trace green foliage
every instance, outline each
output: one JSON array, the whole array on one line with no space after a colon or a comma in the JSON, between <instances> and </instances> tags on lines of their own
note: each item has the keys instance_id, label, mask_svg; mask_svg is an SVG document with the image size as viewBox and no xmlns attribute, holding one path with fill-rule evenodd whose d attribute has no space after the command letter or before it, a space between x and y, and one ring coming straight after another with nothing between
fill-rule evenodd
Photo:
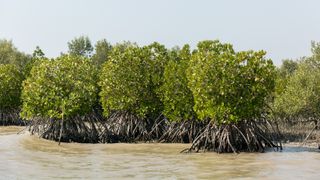
<instances>
[{"instance_id":1,"label":"green foliage","mask_svg":"<svg viewBox=\"0 0 320 180\"><path fill-rule=\"evenodd\" d=\"M144 47L148 53L148 57L147 59L148 63L148 67L151 74L151 79L153 87L158 91L164 80L162 79L163 75L165 66L168 61L169 58L167 49L162 45L156 42L154 42L148 46Z\"/></svg>"},{"instance_id":2,"label":"green foliage","mask_svg":"<svg viewBox=\"0 0 320 180\"><path fill-rule=\"evenodd\" d=\"M274 65L270 59L265 59L264 57L266 53L263 51L248 51L237 53L237 63L241 66L238 66L239 70L239 74L235 77L237 77L236 85L237 83L237 92L234 97L236 103L234 104L235 108L235 112L240 119L247 119L259 117L264 113L270 111L266 109L268 105L271 100L271 96L275 88L275 83L276 73Z\"/></svg>"},{"instance_id":3,"label":"green foliage","mask_svg":"<svg viewBox=\"0 0 320 180\"><path fill-rule=\"evenodd\" d=\"M280 76L286 78L284 77L288 77L290 76L296 71L298 67L298 63L297 61L289 60L283 60L282 64L279 70L279 72Z\"/></svg>"},{"instance_id":4,"label":"green foliage","mask_svg":"<svg viewBox=\"0 0 320 180\"><path fill-rule=\"evenodd\" d=\"M291 117L295 117L299 116L308 118L309 117L319 117L320 113L319 104L320 106L320 69L316 67L309 61L302 61L298 66L298 68L291 76L287 78L287 83L284 89L281 93L276 94L275 100L273 106L273 108L277 115L282 116Z\"/></svg>"},{"instance_id":5,"label":"green foliage","mask_svg":"<svg viewBox=\"0 0 320 180\"><path fill-rule=\"evenodd\" d=\"M164 109L163 112L166 117L171 121L180 121L190 119L195 116L193 109L194 104L193 99L192 93L187 85L188 83L186 75L186 70L191 57L190 49L189 45L185 45L181 50L175 49L170 52L170 59L165 68L164 74L163 79L164 77L164 82L161 88L162 96L162 101L164 105Z\"/></svg>"},{"instance_id":6,"label":"green foliage","mask_svg":"<svg viewBox=\"0 0 320 180\"><path fill-rule=\"evenodd\" d=\"M30 72L33 66L35 66L40 63L41 60L46 59L45 55L42 50L41 50L39 46L36 46L36 48L33 53L32 56L31 60L25 65L25 67L23 71L24 77L28 77L30 74Z\"/></svg>"},{"instance_id":7,"label":"green foliage","mask_svg":"<svg viewBox=\"0 0 320 180\"><path fill-rule=\"evenodd\" d=\"M188 85L193 94L195 103L194 110L200 119L204 119L209 118L217 123L222 124L260 117L267 103L267 98L274 88L275 71L271 60L264 59L265 52L261 51L257 52L249 51L236 53L233 49L232 45L228 44L223 44L218 41L203 41L198 44L198 48L193 54L187 70L187 77L189 81Z\"/></svg>"},{"instance_id":8,"label":"green foliage","mask_svg":"<svg viewBox=\"0 0 320 180\"><path fill-rule=\"evenodd\" d=\"M36 48L33 53L32 56L34 58L41 59L45 57L45 54L44 53L39 46L36 46Z\"/></svg>"},{"instance_id":9,"label":"green foliage","mask_svg":"<svg viewBox=\"0 0 320 180\"><path fill-rule=\"evenodd\" d=\"M320 68L319 64L320 60L320 43L318 42L312 41L311 44L311 49L312 55L309 59L319 66Z\"/></svg>"},{"instance_id":10,"label":"green foliage","mask_svg":"<svg viewBox=\"0 0 320 180\"><path fill-rule=\"evenodd\" d=\"M320 107L319 109L320 101L320 43L312 42L311 47L312 56L302 58L298 61L294 62L295 61L287 62L289 61L284 61L277 79L277 84L274 102L273 101L272 107L276 115L283 118L286 117L290 117L293 119L301 117L302 118L308 118L313 117L318 118L320 115Z\"/></svg>"},{"instance_id":11,"label":"green foliage","mask_svg":"<svg viewBox=\"0 0 320 180\"><path fill-rule=\"evenodd\" d=\"M35 117L48 118L54 118L59 119L72 117L78 115L82 115L91 111L93 106L96 102L97 98L97 87L96 83L97 77L97 72L96 70L89 60L82 57L64 55L52 61L45 59L40 61L40 63L32 68L30 75L23 83L23 89L22 93L23 105L21 116L27 119L31 119Z\"/></svg>"},{"instance_id":12,"label":"green foliage","mask_svg":"<svg viewBox=\"0 0 320 180\"><path fill-rule=\"evenodd\" d=\"M108 116L112 110L124 110L135 113L139 115L144 116L149 109L148 105L148 101L150 96L148 96L149 91L148 86L149 81L147 77L148 73L145 69L145 60L146 55L141 48L135 46L129 47L124 50L120 47L117 46L113 48L109 61L104 64L100 78L101 79L99 84L101 87L101 92L100 92L102 107L103 107L105 116Z\"/></svg>"},{"instance_id":13,"label":"green foliage","mask_svg":"<svg viewBox=\"0 0 320 180\"><path fill-rule=\"evenodd\" d=\"M280 94L285 90L287 83L288 79L292 76L298 67L298 63L297 61L289 60L283 60L282 64L280 68L277 68L277 75L276 80L275 95Z\"/></svg>"},{"instance_id":14,"label":"green foliage","mask_svg":"<svg viewBox=\"0 0 320 180\"><path fill-rule=\"evenodd\" d=\"M106 62L103 67L100 79L101 92L100 93L102 106L104 110L104 115L107 116L114 110L130 112L142 117L161 111L161 102L158 97L159 89L163 80L162 79L167 52L163 45L156 43L143 47L139 47L134 44L126 44L122 45L116 45L113 49L109 61Z\"/></svg>"},{"instance_id":15,"label":"green foliage","mask_svg":"<svg viewBox=\"0 0 320 180\"><path fill-rule=\"evenodd\" d=\"M132 47L137 47L138 45L137 43L129 41L124 41L120 43L116 43L115 46L116 48L117 46L118 51L124 52L127 48Z\"/></svg>"},{"instance_id":16,"label":"green foliage","mask_svg":"<svg viewBox=\"0 0 320 180\"><path fill-rule=\"evenodd\" d=\"M3 40L0 39L0 64L11 64L16 65L17 69L18 67L21 71L30 60L30 56L27 55L17 50L17 49L13 44L11 41Z\"/></svg>"},{"instance_id":17,"label":"green foliage","mask_svg":"<svg viewBox=\"0 0 320 180\"><path fill-rule=\"evenodd\" d=\"M102 39L104 40L97 41L97 43L95 45L95 53L92 57L93 64L99 68L100 68L103 63L109 59L109 56L111 52L112 48L111 44L106 41L108 40Z\"/></svg>"},{"instance_id":18,"label":"green foliage","mask_svg":"<svg viewBox=\"0 0 320 180\"><path fill-rule=\"evenodd\" d=\"M19 108L21 104L20 97L21 91L22 75L19 71L17 67L15 65L9 64L3 65L5 64L0 64L0 111L5 111Z\"/></svg>"},{"instance_id":19,"label":"green foliage","mask_svg":"<svg viewBox=\"0 0 320 180\"><path fill-rule=\"evenodd\" d=\"M93 52L93 48L90 39L86 36L81 36L77 38L75 38L69 42L68 41L69 54L72 55L79 56L90 57L92 52Z\"/></svg>"}]
</instances>

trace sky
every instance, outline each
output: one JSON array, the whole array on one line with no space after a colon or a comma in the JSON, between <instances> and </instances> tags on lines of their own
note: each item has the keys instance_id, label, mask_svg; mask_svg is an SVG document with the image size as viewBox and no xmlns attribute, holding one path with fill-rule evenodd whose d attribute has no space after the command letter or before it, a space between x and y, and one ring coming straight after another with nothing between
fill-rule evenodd
<instances>
[{"instance_id":1,"label":"sky","mask_svg":"<svg viewBox=\"0 0 320 180\"><path fill-rule=\"evenodd\" d=\"M67 51L67 42L81 35L88 36L94 44L97 40L106 39L113 44L122 41L131 41L144 45L157 41L165 45L169 48L189 43L194 48L200 40L213 40L218 39L223 42L233 44L236 51L247 50L267 50L267 57L272 59L276 65L280 65L283 59L296 59L300 57L310 55L311 41L320 41L320 1L316 0L215 0L93 0L0 0L0 38L11 40L18 49L27 53L32 53L36 46L40 47L48 57L55 57Z\"/></svg>"}]
</instances>

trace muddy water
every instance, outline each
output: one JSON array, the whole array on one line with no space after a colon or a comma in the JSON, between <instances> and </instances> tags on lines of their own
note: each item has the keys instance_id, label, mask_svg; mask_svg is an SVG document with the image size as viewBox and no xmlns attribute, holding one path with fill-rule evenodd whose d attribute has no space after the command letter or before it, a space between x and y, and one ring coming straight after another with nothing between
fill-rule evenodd
<instances>
[{"instance_id":1,"label":"muddy water","mask_svg":"<svg viewBox=\"0 0 320 180\"><path fill-rule=\"evenodd\" d=\"M230 154L203 153L195 154L179 154L181 150L190 146L185 144L77 144L75 143L58 145L57 143L43 140L25 133L17 135L17 132L22 129L18 127L0 127L0 179L228 179L232 178L247 179L318 179L320 176L320 154L318 150L313 148L286 147L283 152L251 153L242 153L238 155Z\"/></svg>"}]
</instances>

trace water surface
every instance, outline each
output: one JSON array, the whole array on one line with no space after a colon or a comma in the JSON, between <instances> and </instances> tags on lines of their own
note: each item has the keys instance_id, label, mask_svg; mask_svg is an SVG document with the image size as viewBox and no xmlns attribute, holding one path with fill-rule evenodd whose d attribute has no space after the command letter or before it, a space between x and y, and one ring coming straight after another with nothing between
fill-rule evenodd
<instances>
[{"instance_id":1,"label":"water surface","mask_svg":"<svg viewBox=\"0 0 320 180\"><path fill-rule=\"evenodd\" d=\"M67 144L63 143L59 146L56 142L47 141L30 135L28 133L16 134L23 128L19 127L0 127L0 179L232 179L236 178L243 179L312 179L318 179L320 175L320 152L315 148L285 147L283 152L252 153L230 154L202 153L184 154L178 153L182 150L190 146L189 144L81 144L73 143Z\"/></svg>"}]
</instances>

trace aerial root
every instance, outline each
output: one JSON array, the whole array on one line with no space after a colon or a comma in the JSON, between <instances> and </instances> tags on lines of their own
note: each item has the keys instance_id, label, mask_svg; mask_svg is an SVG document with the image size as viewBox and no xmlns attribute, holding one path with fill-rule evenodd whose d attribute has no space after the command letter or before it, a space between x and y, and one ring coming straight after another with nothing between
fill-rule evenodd
<instances>
[{"instance_id":1,"label":"aerial root","mask_svg":"<svg viewBox=\"0 0 320 180\"><path fill-rule=\"evenodd\" d=\"M211 122L200 122L193 120L187 120L179 122L170 122L161 114L153 121L147 118L142 119L130 113L117 111L110 115L106 120L98 113L93 113L86 116L78 116L73 118L69 118L64 121L53 119L34 118L29 127L30 134L36 134L40 137L51 140L65 142L102 143L106 143L150 141L173 143L192 143L191 147L181 152L199 152L212 151L221 153L258 152L263 152L268 148L273 148L276 150L282 149L280 138L274 135L279 134L267 120L259 121L252 120L250 121L242 121L238 123L222 124L219 125Z\"/></svg>"},{"instance_id":2,"label":"aerial root","mask_svg":"<svg viewBox=\"0 0 320 180\"><path fill-rule=\"evenodd\" d=\"M109 118L105 121L106 129L101 133L100 137L102 142L112 143L121 142L127 142L146 141L150 139L150 135L148 129L152 126L149 120L147 119L142 119L128 112L123 112L119 111L112 114L111 114Z\"/></svg>"},{"instance_id":3,"label":"aerial root","mask_svg":"<svg viewBox=\"0 0 320 180\"><path fill-rule=\"evenodd\" d=\"M55 119L34 118L29 126L29 130L32 134L36 134L40 137L45 139L64 142L70 142L93 143L99 143L99 133L104 129L102 124L103 120L98 114L94 113L84 116L77 116L73 118L68 118L63 121Z\"/></svg>"},{"instance_id":4,"label":"aerial root","mask_svg":"<svg viewBox=\"0 0 320 180\"><path fill-rule=\"evenodd\" d=\"M27 125L26 121L24 121L20 118L19 113L20 112L19 109L11 109L13 110L1 111L0 112L0 124L1 126L18 125Z\"/></svg>"},{"instance_id":5,"label":"aerial root","mask_svg":"<svg viewBox=\"0 0 320 180\"><path fill-rule=\"evenodd\" d=\"M184 120L186 121L176 122L167 122L167 127L166 125L165 133L159 138L159 142L174 143L191 143L199 134L199 133L204 126L204 123L192 120Z\"/></svg>"},{"instance_id":6,"label":"aerial root","mask_svg":"<svg viewBox=\"0 0 320 180\"><path fill-rule=\"evenodd\" d=\"M212 151L220 153L226 153L253 152L264 152L268 148L274 148L277 150L282 149L281 145L280 140L272 135L271 130L275 130L273 128L267 127L271 124L266 125L261 122L258 123L254 121L244 121L237 124L227 124L217 125L213 123L208 123L207 125L200 133L193 142L191 147L182 151L183 152L191 152L208 151Z\"/></svg>"}]
</instances>

